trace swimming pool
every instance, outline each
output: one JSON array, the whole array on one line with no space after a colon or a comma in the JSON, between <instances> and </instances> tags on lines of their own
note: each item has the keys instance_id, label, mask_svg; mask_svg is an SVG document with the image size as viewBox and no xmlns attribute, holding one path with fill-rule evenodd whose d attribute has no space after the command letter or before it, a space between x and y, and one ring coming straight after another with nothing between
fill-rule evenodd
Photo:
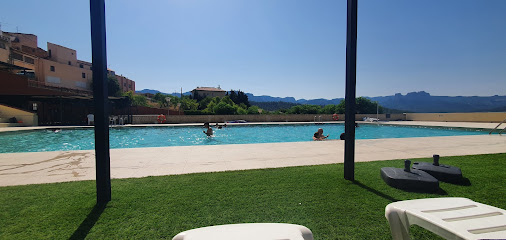
<instances>
[{"instance_id":1,"label":"swimming pool","mask_svg":"<svg viewBox=\"0 0 506 240\"><path fill-rule=\"evenodd\" d=\"M131 148L202 145L238 144L288 142L297 142L312 141L312 137L319 127L324 128L324 135L330 134L329 139L338 139L344 128L344 124L326 124L322 125L306 124L274 124L270 125L237 125L219 129L214 128L214 137L208 137L202 132L204 128L195 126L155 127L116 127L110 129L110 148ZM94 132L92 128L86 129L62 129L57 131L47 130L40 130L0 133L0 153L53 151L84 150L94 149ZM356 139L363 139L423 137L469 135L475 135L488 134L486 130L411 126L399 126L368 124L362 124L356 131Z\"/></svg>"}]
</instances>

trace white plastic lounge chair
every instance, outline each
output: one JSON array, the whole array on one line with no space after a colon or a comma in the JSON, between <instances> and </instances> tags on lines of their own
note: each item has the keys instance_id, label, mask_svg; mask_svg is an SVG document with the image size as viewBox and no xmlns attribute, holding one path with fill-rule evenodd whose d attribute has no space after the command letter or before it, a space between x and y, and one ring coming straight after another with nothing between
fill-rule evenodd
<instances>
[{"instance_id":1,"label":"white plastic lounge chair","mask_svg":"<svg viewBox=\"0 0 506 240\"><path fill-rule=\"evenodd\" d=\"M276 240L280 239L287 240L313 240L312 232L307 228L301 225L278 223L246 223L242 224L237 224L223 225L199 228L182 232L176 235L172 240L252 240Z\"/></svg>"},{"instance_id":2,"label":"white plastic lounge chair","mask_svg":"<svg viewBox=\"0 0 506 240\"><path fill-rule=\"evenodd\" d=\"M380 120L377 118L373 118L365 117L364 116L363 121L370 122L377 122Z\"/></svg>"},{"instance_id":3,"label":"white plastic lounge chair","mask_svg":"<svg viewBox=\"0 0 506 240\"><path fill-rule=\"evenodd\" d=\"M410 239L409 232L409 227L414 224L424 228L446 239L506 239L506 211L502 209L479 203L466 198L430 198L428 199L423 199L402 201L388 204L385 210L385 215L389 222L393 239Z\"/></svg>"}]
</instances>

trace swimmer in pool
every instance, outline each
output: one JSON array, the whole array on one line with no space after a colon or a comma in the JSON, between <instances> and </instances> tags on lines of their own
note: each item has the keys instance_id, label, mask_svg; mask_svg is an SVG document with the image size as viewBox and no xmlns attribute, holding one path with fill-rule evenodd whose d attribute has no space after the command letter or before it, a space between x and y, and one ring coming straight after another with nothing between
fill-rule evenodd
<instances>
[{"instance_id":1,"label":"swimmer in pool","mask_svg":"<svg viewBox=\"0 0 506 240\"><path fill-rule=\"evenodd\" d=\"M321 128L319 128L317 132L314 133L313 140L315 141L319 141L324 140L329 137L329 134L326 136L323 135L323 129Z\"/></svg>"},{"instance_id":2,"label":"swimmer in pool","mask_svg":"<svg viewBox=\"0 0 506 240\"><path fill-rule=\"evenodd\" d=\"M213 135L213 131L211 127L210 126L209 122L206 122L204 125L205 128L207 128L207 131L203 131L203 133L205 133L208 137Z\"/></svg>"}]
</instances>

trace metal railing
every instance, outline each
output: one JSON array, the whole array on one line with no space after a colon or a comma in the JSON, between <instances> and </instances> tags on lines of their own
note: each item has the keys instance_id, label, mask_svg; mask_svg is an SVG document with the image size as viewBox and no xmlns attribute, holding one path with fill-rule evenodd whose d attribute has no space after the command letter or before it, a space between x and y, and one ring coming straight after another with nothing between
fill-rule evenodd
<instances>
[{"instance_id":1,"label":"metal railing","mask_svg":"<svg viewBox=\"0 0 506 240\"><path fill-rule=\"evenodd\" d=\"M498 127L499 129L499 126L506 122L506 120L505 118L502 122L497 125L494 129L489 132L489 135L493 133ZM505 126L505 128L499 131L500 136L504 130L505 132L506 128Z\"/></svg>"}]
</instances>

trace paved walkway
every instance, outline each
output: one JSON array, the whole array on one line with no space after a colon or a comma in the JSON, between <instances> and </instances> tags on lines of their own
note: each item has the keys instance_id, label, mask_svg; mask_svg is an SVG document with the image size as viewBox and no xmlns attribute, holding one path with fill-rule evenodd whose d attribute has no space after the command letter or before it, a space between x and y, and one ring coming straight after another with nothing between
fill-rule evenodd
<instances>
[{"instance_id":1,"label":"paved walkway","mask_svg":"<svg viewBox=\"0 0 506 240\"><path fill-rule=\"evenodd\" d=\"M332 140L333 141L226 145L169 147L151 148L117 149L111 149L111 178L134 178L141 177L192 173L281 167L340 163L344 162L344 141ZM475 135L469 136L382 139L356 140L356 162L396 159L430 157L434 154L438 154L443 157L450 156L495 153L506 153L506 136L492 135ZM57 152L13 153L0 154L0 186L22 185L31 184L87 180L95 180L95 158L94 151L61 151Z\"/></svg>"}]
</instances>

